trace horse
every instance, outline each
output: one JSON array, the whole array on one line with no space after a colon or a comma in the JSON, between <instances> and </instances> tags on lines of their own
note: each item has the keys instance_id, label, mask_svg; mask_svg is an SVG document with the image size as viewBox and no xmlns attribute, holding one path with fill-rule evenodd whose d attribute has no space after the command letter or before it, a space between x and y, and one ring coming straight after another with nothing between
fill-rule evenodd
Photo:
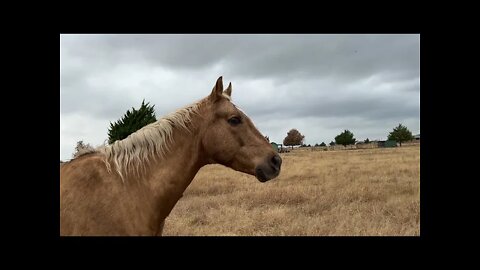
<instances>
[{"instance_id":1,"label":"horse","mask_svg":"<svg viewBox=\"0 0 480 270\"><path fill-rule=\"evenodd\" d=\"M231 82L224 91L222 75L217 80L210 94L201 100L167 115L131 134L126 138L107 145L97 147L84 152L60 167L60 236L161 236L166 219L200 169L207 164L221 164L234 170L254 176L261 182L265 182L278 176L281 169L282 159L243 111L233 103L231 98L232 88Z\"/></svg>"}]
</instances>

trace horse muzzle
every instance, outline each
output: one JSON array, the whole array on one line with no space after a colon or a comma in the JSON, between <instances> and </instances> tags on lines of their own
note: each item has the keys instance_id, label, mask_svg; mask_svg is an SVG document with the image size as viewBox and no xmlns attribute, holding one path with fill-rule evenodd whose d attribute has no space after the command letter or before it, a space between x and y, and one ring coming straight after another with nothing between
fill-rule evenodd
<instances>
[{"instance_id":1,"label":"horse muzzle","mask_svg":"<svg viewBox=\"0 0 480 270\"><path fill-rule=\"evenodd\" d=\"M277 154L275 153L274 155L270 157L263 163L255 167L255 175L257 179L261 182L265 182L269 180L273 179L279 175L281 168L282 161L281 157Z\"/></svg>"}]
</instances>

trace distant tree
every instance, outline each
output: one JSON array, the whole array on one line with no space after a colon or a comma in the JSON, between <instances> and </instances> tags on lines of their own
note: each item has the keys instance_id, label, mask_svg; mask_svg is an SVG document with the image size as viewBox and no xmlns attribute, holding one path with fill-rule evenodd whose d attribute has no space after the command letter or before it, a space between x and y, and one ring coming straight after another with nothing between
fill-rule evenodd
<instances>
[{"instance_id":1,"label":"distant tree","mask_svg":"<svg viewBox=\"0 0 480 270\"><path fill-rule=\"evenodd\" d=\"M122 118L114 123L110 123L110 127L108 131L108 143L111 144L118 140L122 140L129 136L132 133L147 125L156 121L156 118L154 110L154 105L149 106L149 102L145 104L143 99L141 106L138 110L132 107L132 111L128 110L127 111Z\"/></svg>"},{"instance_id":2,"label":"distant tree","mask_svg":"<svg viewBox=\"0 0 480 270\"><path fill-rule=\"evenodd\" d=\"M411 132L412 131L409 131L407 127L406 127L401 124L398 125L398 126L394 128L392 132L390 132L388 136L388 140L394 140L400 143L400 147L402 144L402 142L413 140L414 138Z\"/></svg>"},{"instance_id":3,"label":"distant tree","mask_svg":"<svg viewBox=\"0 0 480 270\"><path fill-rule=\"evenodd\" d=\"M314 146L314 147L318 147L319 145L317 142Z\"/></svg>"},{"instance_id":4,"label":"distant tree","mask_svg":"<svg viewBox=\"0 0 480 270\"><path fill-rule=\"evenodd\" d=\"M302 145L305 136L300 133L297 129L292 129L286 134L288 135L284 138L283 143L286 146L291 146L292 150L294 145Z\"/></svg>"},{"instance_id":5,"label":"distant tree","mask_svg":"<svg viewBox=\"0 0 480 270\"><path fill-rule=\"evenodd\" d=\"M308 143L307 147L311 147L310 143L309 145Z\"/></svg>"},{"instance_id":6,"label":"distant tree","mask_svg":"<svg viewBox=\"0 0 480 270\"><path fill-rule=\"evenodd\" d=\"M93 152L95 149L89 144L84 144L83 140L77 142L77 146L75 147L75 151L72 155L73 158L75 158L81 155L89 152Z\"/></svg>"},{"instance_id":7,"label":"distant tree","mask_svg":"<svg viewBox=\"0 0 480 270\"><path fill-rule=\"evenodd\" d=\"M364 139L364 143L367 143L365 144L370 143L370 140L368 138L365 140Z\"/></svg>"},{"instance_id":8,"label":"distant tree","mask_svg":"<svg viewBox=\"0 0 480 270\"><path fill-rule=\"evenodd\" d=\"M355 144L356 141L354 137L353 133L348 130L345 130L345 131L335 137L335 142L336 144L340 144L346 147L346 145Z\"/></svg>"},{"instance_id":9,"label":"distant tree","mask_svg":"<svg viewBox=\"0 0 480 270\"><path fill-rule=\"evenodd\" d=\"M337 144L333 141L332 141L328 144L331 146L333 146Z\"/></svg>"},{"instance_id":10,"label":"distant tree","mask_svg":"<svg viewBox=\"0 0 480 270\"><path fill-rule=\"evenodd\" d=\"M319 145L321 146L325 146L327 145L323 142Z\"/></svg>"}]
</instances>

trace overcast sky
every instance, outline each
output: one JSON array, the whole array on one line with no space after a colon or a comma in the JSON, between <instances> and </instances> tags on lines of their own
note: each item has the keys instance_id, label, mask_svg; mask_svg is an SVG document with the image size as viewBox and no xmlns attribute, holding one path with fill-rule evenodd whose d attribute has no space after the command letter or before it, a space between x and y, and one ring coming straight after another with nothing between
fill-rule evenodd
<instances>
[{"instance_id":1,"label":"overcast sky","mask_svg":"<svg viewBox=\"0 0 480 270\"><path fill-rule=\"evenodd\" d=\"M139 108L143 99L154 105L157 118L207 96L219 76L223 76L225 88L232 81L232 98L234 103L245 111L262 133L269 136L271 141L282 143L289 129L296 128L305 136L305 144L328 143L347 128L357 140L385 140L389 132L400 123L407 126L414 135L420 133L420 36L415 34L341 35L299 34L285 35L274 34L190 35L72 35L61 35L60 43L60 160L71 160L77 141L81 140L94 146L99 146L107 140L109 123L118 120L129 108Z\"/></svg>"}]
</instances>

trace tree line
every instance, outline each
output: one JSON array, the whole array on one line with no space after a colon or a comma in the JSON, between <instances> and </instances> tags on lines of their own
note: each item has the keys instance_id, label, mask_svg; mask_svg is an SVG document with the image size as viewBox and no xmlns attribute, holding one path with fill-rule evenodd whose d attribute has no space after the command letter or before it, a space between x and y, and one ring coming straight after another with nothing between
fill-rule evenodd
<instances>
[{"instance_id":1,"label":"tree line","mask_svg":"<svg viewBox=\"0 0 480 270\"><path fill-rule=\"evenodd\" d=\"M388 133L388 140L393 140L399 143L401 147L403 142L409 141L415 139L411 132L406 126L400 124L396 127L392 129L394 130ZM300 133L297 129L291 129L287 134L283 141L283 145L292 147L300 145L303 146L312 146L303 144L305 136ZM345 130L337 136L335 136L334 140L329 143L330 146L338 145L342 145L346 147L347 145L351 145L355 144L359 142L354 138L354 134L349 130ZM313 146L326 146L325 141L320 144L317 143ZM370 143L370 140L368 138L362 142L365 143Z\"/></svg>"}]
</instances>

